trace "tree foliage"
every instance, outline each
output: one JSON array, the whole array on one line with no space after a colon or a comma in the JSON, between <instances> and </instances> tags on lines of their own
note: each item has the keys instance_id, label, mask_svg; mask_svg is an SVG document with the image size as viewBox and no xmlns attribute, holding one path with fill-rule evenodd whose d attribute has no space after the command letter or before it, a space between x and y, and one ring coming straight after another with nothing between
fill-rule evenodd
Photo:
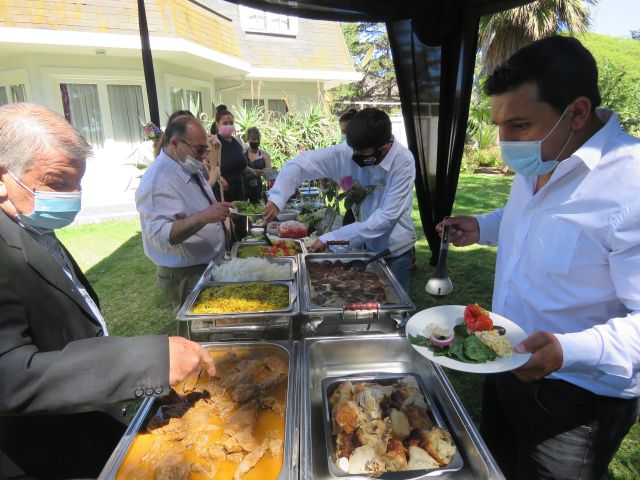
<instances>
[{"instance_id":1,"label":"tree foliage","mask_svg":"<svg viewBox=\"0 0 640 480\"><path fill-rule=\"evenodd\" d=\"M398 94L395 73L387 31L384 23L360 22L362 23L343 23L342 28L345 40L357 70L365 74L361 81L338 87L331 92L336 100L348 100L389 101L398 99Z\"/></svg>"},{"instance_id":2,"label":"tree foliage","mask_svg":"<svg viewBox=\"0 0 640 480\"><path fill-rule=\"evenodd\" d=\"M481 18L479 33L479 44L483 53L484 71L491 72L518 50L538 39L564 32L574 35L587 30L590 24L590 11L588 6L596 5L599 0L539 0L529 4Z\"/></svg>"}]
</instances>

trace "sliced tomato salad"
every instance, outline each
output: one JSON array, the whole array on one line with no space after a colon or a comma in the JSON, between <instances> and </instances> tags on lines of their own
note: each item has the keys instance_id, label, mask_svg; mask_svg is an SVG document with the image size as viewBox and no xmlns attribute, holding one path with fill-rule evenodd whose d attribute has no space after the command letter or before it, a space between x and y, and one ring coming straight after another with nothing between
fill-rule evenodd
<instances>
[{"instance_id":1,"label":"sliced tomato salad","mask_svg":"<svg viewBox=\"0 0 640 480\"><path fill-rule=\"evenodd\" d=\"M477 304L470 304L465 308L464 315L464 320L468 331L471 332L491 330L493 327L493 323L487 311Z\"/></svg>"}]
</instances>

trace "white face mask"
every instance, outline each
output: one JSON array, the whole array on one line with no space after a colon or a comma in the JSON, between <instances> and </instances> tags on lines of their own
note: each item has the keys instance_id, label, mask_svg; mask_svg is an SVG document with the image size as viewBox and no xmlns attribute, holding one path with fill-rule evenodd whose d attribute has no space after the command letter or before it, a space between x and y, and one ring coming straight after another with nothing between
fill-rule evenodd
<instances>
[{"instance_id":1,"label":"white face mask","mask_svg":"<svg viewBox=\"0 0 640 480\"><path fill-rule=\"evenodd\" d=\"M559 163L558 159L572 138L573 130L560 152L555 160L543 161L541 151L542 143L554 132L567 111L569 107L567 107L555 125L542 140L534 141L500 141L501 156L504 163L514 172L526 176L538 176L547 173L555 168Z\"/></svg>"},{"instance_id":2,"label":"white face mask","mask_svg":"<svg viewBox=\"0 0 640 480\"><path fill-rule=\"evenodd\" d=\"M183 169L190 174L196 174L202 169L203 163L192 156L187 154L185 159L183 162L179 162ZM184 148L182 153L186 153L184 150Z\"/></svg>"}]
</instances>

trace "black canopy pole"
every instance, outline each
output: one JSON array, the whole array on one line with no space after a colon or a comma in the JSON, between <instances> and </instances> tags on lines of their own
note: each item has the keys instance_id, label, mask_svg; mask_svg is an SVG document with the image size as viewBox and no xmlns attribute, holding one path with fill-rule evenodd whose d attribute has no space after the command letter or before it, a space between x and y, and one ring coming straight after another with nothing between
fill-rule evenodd
<instances>
[{"instance_id":1,"label":"black canopy pole","mask_svg":"<svg viewBox=\"0 0 640 480\"><path fill-rule=\"evenodd\" d=\"M139 27L141 43L141 48L144 72L149 108L150 119L156 126L160 126L160 119L156 86L152 55L149 36L144 0L137 0L138 6Z\"/></svg>"}]
</instances>

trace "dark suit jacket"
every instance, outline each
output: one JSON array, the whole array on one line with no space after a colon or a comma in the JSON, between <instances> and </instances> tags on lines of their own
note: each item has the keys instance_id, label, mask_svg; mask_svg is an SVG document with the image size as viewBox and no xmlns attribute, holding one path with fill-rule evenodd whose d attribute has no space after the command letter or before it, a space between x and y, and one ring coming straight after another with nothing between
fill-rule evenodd
<instances>
[{"instance_id":1,"label":"dark suit jacket","mask_svg":"<svg viewBox=\"0 0 640 480\"><path fill-rule=\"evenodd\" d=\"M56 262L27 231L0 210L0 479L12 478L26 472L29 477L95 477L123 432L123 424L104 412L118 411L123 400L169 392L169 366L168 342L165 336L131 337L104 337L100 325L73 283ZM97 304L97 296L74 261L76 274Z\"/></svg>"}]
</instances>

